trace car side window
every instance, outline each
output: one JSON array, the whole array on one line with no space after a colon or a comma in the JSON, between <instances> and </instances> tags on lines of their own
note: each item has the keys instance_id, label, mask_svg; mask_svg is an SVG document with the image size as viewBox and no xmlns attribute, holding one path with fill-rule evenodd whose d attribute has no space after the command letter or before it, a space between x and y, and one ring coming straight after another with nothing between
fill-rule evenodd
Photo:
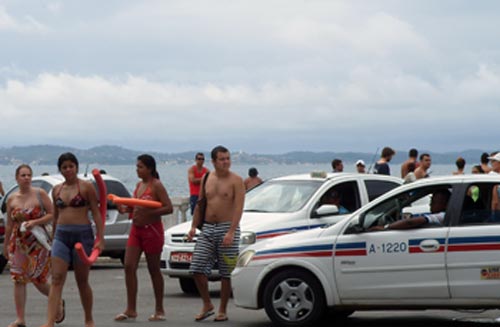
<instances>
[{"instance_id":1,"label":"car side window","mask_svg":"<svg viewBox=\"0 0 500 327\"><path fill-rule=\"evenodd\" d=\"M400 184L393 182L389 181L373 180L365 180L365 185L367 190L369 201L371 201L389 191L399 186L400 186Z\"/></svg>"},{"instance_id":2,"label":"car side window","mask_svg":"<svg viewBox=\"0 0 500 327\"><path fill-rule=\"evenodd\" d=\"M500 184L490 183L476 183L467 186L467 188L463 202L459 225L496 224L500 224L500 209L498 203L500 188Z\"/></svg>"},{"instance_id":3,"label":"car side window","mask_svg":"<svg viewBox=\"0 0 500 327\"><path fill-rule=\"evenodd\" d=\"M352 212L356 210L360 207L359 192L357 183L354 181L350 181L334 185L324 193L321 197L317 206L318 207L325 204L331 204L336 205L339 209L339 214L346 214Z\"/></svg>"},{"instance_id":4,"label":"car side window","mask_svg":"<svg viewBox=\"0 0 500 327\"><path fill-rule=\"evenodd\" d=\"M434 194L444 191L448 193L448 200L452 189L450 185L437 185L439 186L423 187L407 191L392 197L366 212L361 217L360 222L364 230L369 230L379 226L384 226L405 219L412 219L416 217L428 217L429 221L433 220L436 226L445 224L445 214L449 199L445 204L439 208L439 213L434 211L432 205Z\"/></svg>"}]
</instances>

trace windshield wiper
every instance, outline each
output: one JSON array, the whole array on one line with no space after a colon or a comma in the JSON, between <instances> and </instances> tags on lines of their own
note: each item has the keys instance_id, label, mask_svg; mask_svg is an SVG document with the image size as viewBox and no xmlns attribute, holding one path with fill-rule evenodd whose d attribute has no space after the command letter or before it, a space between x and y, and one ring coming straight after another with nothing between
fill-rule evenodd
<instances>
[{"instance_id":1,"label":"windshield wiper","mask_svg":"<svg viewBox=\"0 0 500 327\"><path fill-rule=\"evenodd\" d=\"M258 212L265 213L270 212L265 210L251 209L247 209L243 211L246 212Z\"/></svg>"}]
</instances>

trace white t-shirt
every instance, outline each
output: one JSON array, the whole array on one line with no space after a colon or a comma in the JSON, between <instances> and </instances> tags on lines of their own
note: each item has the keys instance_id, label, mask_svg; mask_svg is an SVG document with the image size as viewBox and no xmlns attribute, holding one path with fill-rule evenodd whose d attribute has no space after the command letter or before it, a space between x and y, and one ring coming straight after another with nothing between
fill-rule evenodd
<instances>
[{"instance_id":1,"label":"white t-shirt","mask_svg":"<svg viewBox=\"0 0 500 327\"><path fill-rule=\"evenodd\" d=\"M440 213L428 214L424 214L423 216L427 219L428 223L438 225L443 225L445 214L445 212L438 212Z\"/></svg>"}]
</instances>

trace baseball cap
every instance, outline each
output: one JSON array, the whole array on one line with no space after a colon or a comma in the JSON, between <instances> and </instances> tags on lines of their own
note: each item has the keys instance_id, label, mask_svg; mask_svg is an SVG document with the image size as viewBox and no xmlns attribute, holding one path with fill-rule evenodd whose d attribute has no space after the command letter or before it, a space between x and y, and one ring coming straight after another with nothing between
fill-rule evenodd
<instances>
[{"instance_id":1,"label":"baseball cap","mask_svg":"<svg viewBox=\"0 0 500 327\"><path fill-rule=\"evenodd\" d=\"M493 156L489 156L488 159L490 160L499 161L500 163L500 152L498 153L497 153Z\"/></svg>"},{"instance_id":2,"label":"baseball cap","mask_svg":"<svg viewBox=\"0 0 500 327\"><path fill-rule=\"evenodd\" d=\"M355 163L356 166L360 165L365 166L365 162L363 160L360 160L356 161L356 165Z\"/></svg>"}]
</instances>

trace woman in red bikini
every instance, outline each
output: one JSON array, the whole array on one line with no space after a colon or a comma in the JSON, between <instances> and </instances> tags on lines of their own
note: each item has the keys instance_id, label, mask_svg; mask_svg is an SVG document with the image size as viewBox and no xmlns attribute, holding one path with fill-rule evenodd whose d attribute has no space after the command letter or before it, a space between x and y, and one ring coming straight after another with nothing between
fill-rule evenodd
<instances>
[{"instance_id":1,"label":"woman in red bikini","mask_svg":"<svg viewBox=\"0 0 500 327\"><path fill-rule=\"evenodd\" d=\"M104 228L98 205L96 190L92 183L78 178L78 159L71 153L63 153L58 160L58 168L64 178L64 182L55 186L52 193L54 206L55 234L52 249L52 282L49 297L48 314L46 327L53 327L56 319L56 313L61 297L69 266L72 264L84 311L85 327L95 327L92 314L93 298L92 290L88 281L90 266L86 265L79 259L74 247L76 243L80 242L88 256L95 247L101 251L104 249L103 232ZM96 228L96 232L100 241L94 244L94 236L88 214L90 209Z\"/></svg>"},{"instance_id":2,"label":"woman in red bikini","mask_svg":"<svg viewBox=\"0 0 500 327\"><path fill-rule=\"evenodd\" d=\"M137 174L141 181L137 183L134 193L134 197L140 199L158 201L164 205L159 208L154 208L117 206L121 213L130 212L133 222L127 244L124 267L127 292L127 306L124 312L117 315L114 321L127 321L134 320L137 316L136 305L138 284L137 277L137 269L142 252L144 252L152 282L155 296L155 311L147 320L152 321L165 321L165 314L163 303L164 283L160 268L160 261L164 240L164 233L161 216L169 214L173 212L172 204L165 188L159 179L155 160L151 155L143 154L138 157L136 166Z\"/></svg>"}]
</instances>

